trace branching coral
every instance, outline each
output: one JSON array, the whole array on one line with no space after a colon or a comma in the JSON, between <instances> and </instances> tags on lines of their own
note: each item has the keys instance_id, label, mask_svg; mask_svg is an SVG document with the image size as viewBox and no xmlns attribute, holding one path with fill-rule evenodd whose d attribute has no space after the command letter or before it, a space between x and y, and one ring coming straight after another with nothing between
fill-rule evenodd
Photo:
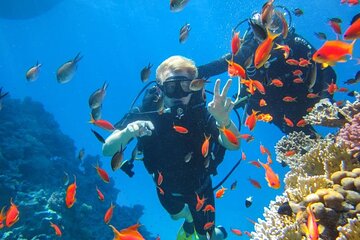
<instances>
[{"instance_id":1,"label":"branching coral","mask_svg":"<svg viewBox=\"0 0 360 240\"><path fill-rule=\"evenodd\" d=\"M360 235L360 214L357 214L357 218L349 219L348 220L348 224L347 224L343 226L339 226L337 229L340 233L338 238L336 239L339 240L358 240Z\"/></svg>"}]
</instances>

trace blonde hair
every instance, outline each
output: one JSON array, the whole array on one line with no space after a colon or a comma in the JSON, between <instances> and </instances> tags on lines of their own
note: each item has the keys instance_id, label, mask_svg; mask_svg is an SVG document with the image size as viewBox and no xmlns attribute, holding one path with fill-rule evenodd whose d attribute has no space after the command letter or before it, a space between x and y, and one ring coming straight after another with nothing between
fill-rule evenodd
<instances>
[{"instance_id":1,"label":"blonde hair","mask_svg":"<svg viewBox=\"0 0 360 240\"><path fill-rule=\"evenodd\" d=\"M161 84L168 78L171 73L174 74L181 72L185 72L188 76L186 76L192 79L196 79L198 75L198 71L193 60L184 57L182 56L177 56L179 55L170 57L162 62L158 67L156 71L156 81L160 84Z\"/></svg>"}]
</instances>

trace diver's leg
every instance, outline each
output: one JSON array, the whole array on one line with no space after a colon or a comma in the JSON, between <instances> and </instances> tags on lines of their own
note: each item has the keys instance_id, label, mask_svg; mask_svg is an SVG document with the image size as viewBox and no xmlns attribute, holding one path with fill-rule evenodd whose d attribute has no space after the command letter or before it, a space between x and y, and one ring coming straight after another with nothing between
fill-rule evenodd
<instances>
[{"instance_id":1,"label":"diver's leg","mask_svg":"<svg viewBox=\"0 0 360 240\"><path fill-rule=\"evenodd\" d=\"M222 240L227 238L227 234L224 228L220 226L216 227L214 225L209 228L205 230L204 228L206 224L213 222L215 224L215 213L210 211L203 212L203 210L206 205L211 204L215 208L214 194L212 188L211 179L205 188L203 192L198 193L200 198L206 197L205 204L202 209L196 212L196 205L197 203L196 194L194 194L186 200L194 220L195 229L197 233L198 239L203 240L208 240L207 235L209 235L211 240Z\"/></svg>"}]
</instances>

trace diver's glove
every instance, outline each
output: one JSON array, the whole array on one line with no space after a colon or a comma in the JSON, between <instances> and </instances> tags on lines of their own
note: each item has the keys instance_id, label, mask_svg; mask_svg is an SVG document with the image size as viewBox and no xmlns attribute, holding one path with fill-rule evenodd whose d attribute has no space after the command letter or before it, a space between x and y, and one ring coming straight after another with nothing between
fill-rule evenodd
<instances>
[{"instance_id":1,"label":"diver's glove","mask_svg":"<svg viewBox=\"0 0 360 240\"><path fill-rule=\"evenodd\" d=\"M140 120L128 124L126 128L126 130L124 134L127 134L132 137L130 138L136 137L151 136L152 134L152 130L154 130L154 126L152 122L150 121L146 121Z\"/></svg>"},{"instance_id":2,"label":"diver's glove","mask_svg":"<svg viewBox=\"0 0 360 240\"><path fill-rule=\"evenodd\" d=\"M134 166L133 161L127 160L125 161L121 164L120 169L126 173L129 177L133 177L134 173L134 171L132 170Z\"/></svg>"},{"instance_id":3,"label":"diver's glove","mask_svg":"<svg viewBox=\"0 0 360 240\"><path fill-rule=\"evenodd\" d=\"M108 156L112 156L116 152L123 146L126 146L131 139L136 137L151 136L152 134L152 130L154 130L154 126L152 122L150 121L146 121L140 120L128 124L125 129L121 130L116 130L106 139L102 149L104 155Z\"/></svg>"},{"instance_id":4,"label":"diver's glove","mask_svg":"<svg viewBox=\"0 0 360 240\"><path fill-rule=\"evenodd\" d=\"M232 82L231 78L227 81L220 95L220 79L217 79L215 83L214 90L214 97L212 101L208 104L208 109L211 114L215 119L218 125L221 126L228 126L231 122L229 115L234 106L230 98L227 97L227 94Z\"/></svg>"}]
</instances>

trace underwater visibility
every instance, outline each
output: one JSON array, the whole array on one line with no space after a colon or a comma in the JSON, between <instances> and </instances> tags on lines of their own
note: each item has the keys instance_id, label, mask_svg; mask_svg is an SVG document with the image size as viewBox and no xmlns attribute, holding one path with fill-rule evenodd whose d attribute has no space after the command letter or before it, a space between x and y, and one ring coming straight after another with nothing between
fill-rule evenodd
<instances>
[{"instance_id":1,"label":"underwater visibility","mask_svg":"<svg viewBox=\"0 0 360 240\"><path fill-rule=\"evenodd\" d=\"M235 0L105 1L85 0L0 0L0 238L14 240L72 239L117 240L228 240L237 239L274 240L360 240L360 0L334 0L300 1L271 0L255 1Z\"/></svg>"}]
</instances>

